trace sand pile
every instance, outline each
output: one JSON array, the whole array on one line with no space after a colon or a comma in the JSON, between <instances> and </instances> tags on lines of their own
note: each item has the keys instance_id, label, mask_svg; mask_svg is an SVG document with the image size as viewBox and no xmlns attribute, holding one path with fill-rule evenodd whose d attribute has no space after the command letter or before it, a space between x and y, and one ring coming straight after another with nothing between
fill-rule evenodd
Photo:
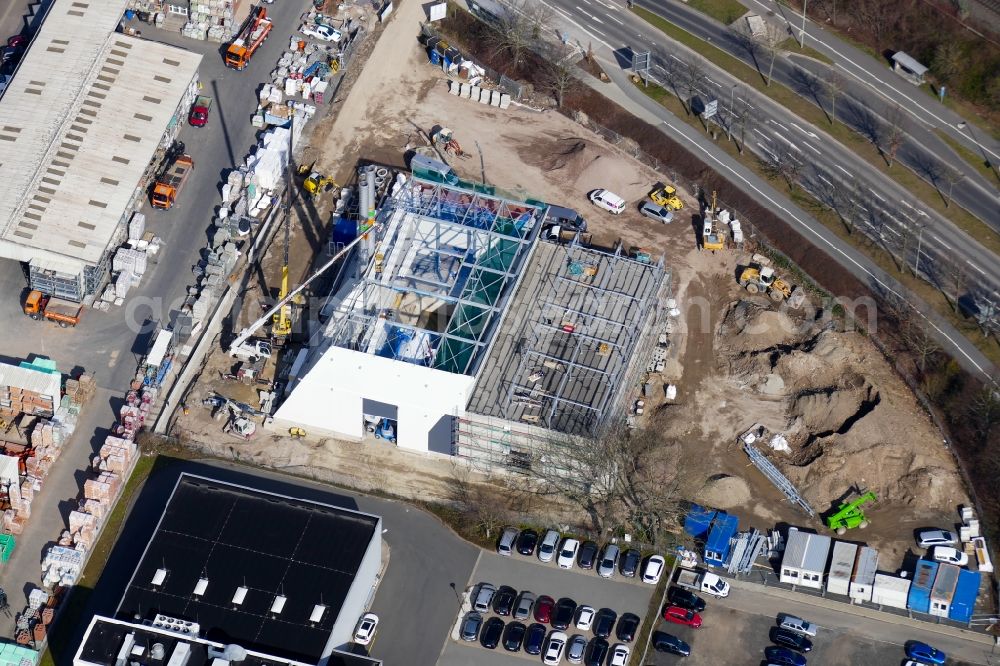
<instances>
[{"instance_id":1,"label":"sand pile","mask_svg":"<svg viewBox=\"0 0 1000 666\"><path fill-rule=\"evenodd\" d=\"M695 501L714 508L727 509L740 506L744 506L750 502L751 496L749 488L745 480L739 477L722 474L710 478L695 496Z\"/></svg>"},{"instance_id":2,"label":"sand pile","mask_svg":"<svg viewBox=\"0 0 1000 666\"><path fill-rule=\"evenodd\" d=\"M561 171L568 178L574 180L596 161L600 159L601 153L587 140L577 137L566 137L546 146L533 145L536 149L534 156L539 166L545 171Z\"/></svg>"}]
</instances>

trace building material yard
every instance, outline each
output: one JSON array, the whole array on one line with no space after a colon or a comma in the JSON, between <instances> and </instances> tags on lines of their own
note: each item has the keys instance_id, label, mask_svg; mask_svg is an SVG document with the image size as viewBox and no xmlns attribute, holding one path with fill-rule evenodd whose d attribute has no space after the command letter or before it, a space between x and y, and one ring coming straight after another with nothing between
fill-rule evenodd
<instances>
[{"instance_id":1,"label":"building material yard","mask_svg":"<svg viewBox=\"0 0 1000 666\"><path fill-rule=\"evenodd\" d=\"M638 425L654 422L663 439L681 443L681 496L729 511L759 528L785 522L827 532L819 515L812 518L790 504L748 461L736 438L757 422L786 437L790 451L765 453L820 515L836 508L852 487L874 492L880 501L866 508L870 526L851 535L879 549L879 569L895 570L913 544L913 529L933 525L951 529L957 507L970 502L951 452L943 447L941 436L904 383L869 340L859 332L846 332L808 304L800 310L779 309L764 295L751 296L737 284L738 271L750 262L750 251L699 252L697 243L702 227L698 204L689 191L679 191L685 206L667 226L641 216L636 207L662 177L556 111L539 112L514 105L504 111L449 94L440 69L431 66L416 38L423 15L420 4L405 2L398 9L335 118L319 122L302 161L343 183L349 180L359 159L402 167L406 152L422 145L435 126L449 127L470 158L448 160L461 179L487 182L517 196L574 208L586 218L596 246L643 247L666 258L680 315L673 325L664 370L649 378L654 385L677 385L677 398L667 403L662 390L647 401ZM217 454L305 473L324 479L407 497L451 501L455 462L398 451L385 441L343 442L260 432L249 442L220 436L220 428L198 404L214 390L256 407L255 388L223 380L234 360L216 350L187 399L190 411L177 417L174 433ZM290 275L304 276L329 232L329 195L320 194L292 218ZM621 216L604 212L587 202L587 192L600 187L614 191L628 202ZM279 232L263 265L270 297L280 282L282 242ZM242 321L254 320L263 293L248 294Z\"/></svg>"}]
</instances>

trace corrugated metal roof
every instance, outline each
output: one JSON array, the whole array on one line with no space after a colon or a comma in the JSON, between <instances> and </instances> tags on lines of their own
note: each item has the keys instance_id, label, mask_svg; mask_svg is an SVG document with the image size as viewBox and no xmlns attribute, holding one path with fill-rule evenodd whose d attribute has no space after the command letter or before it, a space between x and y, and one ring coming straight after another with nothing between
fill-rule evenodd
<instances>
[{"instance_id":1,"label":"corrugated metal roof","mask_svg":"<svg viewBox=\"0 0 1000 666\"><path fill-rule=\"evenodd\" d=\"M865 546L859 550L857 557L854 572L852 578L852 582L859 584L872 584L875 578L876 574L878 558L878 552L873 548Z\"/></svg>"},{"instance_id":2,"label":"corrugated metal roof","mask_svg":"<svg viewBox=\"0 0 1000 666\"><path fill-rule=\"evenodd\" d=\"M0 239L60 255L73 263L96 263L105 249L183 94L196 72L202 56L175 47L146 41L114 32L129 0L56 0L0 103L0 177L6 194L0 201Z\"/></svg>"},{"instance_id":3,"label":"corrugated metal roof","mask_svg":"<svg viewBox=\"0 0 1000 666\"><path fill-rule=\"evenodd\" d=\"M821 573L825 571L831 543L830 536L807 533L796 529L789 531L786 547L782 561L782 567L791 567Z\"/></svg>"},{"instance_id":4,"label":"corrugated metal roof","mask_svg":"<svg viewBox=\"0 0 1000 666\"><path fill-rule=\"evenodd\" d=\"M6 364L0 364L0 386L12 386L27 390L33 391L42 395L52 397L57 403L61 395L61 376L37 370Z\"/></svg>"},{"instance_id":5,"label":"corrugated metal roof","mask_svg":"<svg viewBox=\"0 0 1000 666\"><path fill-rule=\"evenodd\" d=\"M836 578L844 580L849 579L853 571L858 545L840 541L835 541L833 547L833 552L829 574L830 578Z\"/></svg>"},{"instance_id":6,"label":"corrugated metal roof","mask_svg":"<svg viewBox=\"0 0 1000 666\"><path fill-rule=\"evenodd\" d=\"M927 67L923 65L907 54L903 52L896 52L892 57L893 60L911 72L918 76L922 76L928 71Z\"/></svg>"}]
</instances>

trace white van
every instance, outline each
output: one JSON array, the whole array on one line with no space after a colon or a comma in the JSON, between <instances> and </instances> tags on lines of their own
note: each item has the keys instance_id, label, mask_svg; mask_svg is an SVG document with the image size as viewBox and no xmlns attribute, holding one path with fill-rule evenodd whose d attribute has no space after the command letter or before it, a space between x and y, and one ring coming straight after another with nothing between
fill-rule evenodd
<instances>
[{"instance_id":1,"label":"white van","mask_svg":"<svg viewBox=\"0 0 1000 666\"><path fill-rule=\"evenodd\" d=\"M598 189L591 192L588 196L590 200L593 204L614 214L619 214L624 211L626 204L625 200L621 197L605 189Z\"/></svg>"}]
</instances>

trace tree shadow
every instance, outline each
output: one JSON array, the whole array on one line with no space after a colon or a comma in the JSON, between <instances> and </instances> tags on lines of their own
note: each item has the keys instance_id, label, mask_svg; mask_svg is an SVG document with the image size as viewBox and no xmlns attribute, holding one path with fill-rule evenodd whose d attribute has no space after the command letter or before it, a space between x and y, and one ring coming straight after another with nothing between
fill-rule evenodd
<instances>
[{"instance_id":1,"label":"tree shadow","mask_svg":"<svg viewBox=\"0 0 1000 666\"><path fill-rule=\"evenodd\" d=\"M811 97L819 108L822 110L828 122L832 122L831 118L825 106L823 97L825 97L825 86L819 77L812 73L797 66L793 68L791 75L791 81L793 89L801 95Z\"/></svg>"}]
</instances>

